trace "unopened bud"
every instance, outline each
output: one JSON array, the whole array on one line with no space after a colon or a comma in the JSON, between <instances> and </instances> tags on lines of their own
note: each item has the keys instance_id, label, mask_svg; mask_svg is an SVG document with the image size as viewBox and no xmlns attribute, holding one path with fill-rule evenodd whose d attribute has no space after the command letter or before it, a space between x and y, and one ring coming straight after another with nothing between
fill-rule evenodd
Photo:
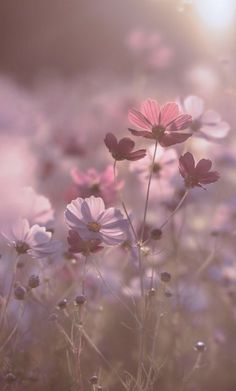
<instances>
[{"instance_id":1,"label":"unopened bud","mask_svg":"<svg viewBox=\"0 0 236 391\"><path fill-rule=\"evenodd\" d=\"M15 287L14 292L15 298L18 300L24 300L26 294L26 290L23 286L19 285Z\"/></svg>"},{"instance_id":2,"label":"unopened bud","mask_svg":"<svg viewBox=\"0 0 236 391\"><path fill-rule=\"evenodd\" d=\"M86 298L85 296L81 294L81 295L76 296L76 297L74 301L75 305L82 305L86 302Z\"/></svg>"},{"instance_id":3,"label":"unopened bud","mask_svg":"<svg viewBox=\"0 0 236 391\"><path fill-rule=\"evenodd\" d=\"M206 346L204 342L203 341L199 341L195 344L194 349L199 352L204 352L206 350Z\"/></svg>"},{"instance_id":4,"label":"unopened bud","mask_svg":"<svg viewBox=\"0 0 236 391\"><path fill-rule=\"evenodd\" d=\"M60 301L57 305L58 309L65 309L67 306L67 299L64 299Z\"/></svg>"},{"instance_id":5,"label":"unopened bud","mask_svg":"<svg viewBox=\"0 0 236 391\"><path fill-rule=\"evenodd\" d=\"M160 274L160 278L162 282L170 282L171 278L171 274L167 272L161 272Z\"/></svg>"},{"instance_id":6,"label":"unopened bud","mask_svg":"<svg viewBox=\"0 0 236 391\"><path fill-rule=\"evenodd\" d=\"M35 275L31 275L29 278L28 282L28 286L33 289L34 288L38 287L40 285L40 281L39 276Z\"/></svg>"},{"instance_id":7,"label":"unopened bud","mask_svg":"<svg viewBox=\"0 0 236 391\"><path fill-rule=\"evenodd\" d=\"M152 230L150 234L151 238L151 239L156 240L157 240L161 239L162 235L162 230L158 228L156 228Z\"/></svg>"}]
</instances>

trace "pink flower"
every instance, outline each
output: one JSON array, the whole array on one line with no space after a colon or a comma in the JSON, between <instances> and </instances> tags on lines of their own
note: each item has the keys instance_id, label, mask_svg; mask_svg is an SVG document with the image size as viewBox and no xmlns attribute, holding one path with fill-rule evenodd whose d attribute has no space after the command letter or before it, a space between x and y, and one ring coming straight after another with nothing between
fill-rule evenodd
<instances>
[{"instance_id":1,"label":"pink flower","mask_svg":"<svg viewBox=\"0 0 236 391\"><path fill-rule=\"evenodd\" d=\"M192 188L196 186L201 187L202 184L209 184L217 181L220 177L218 171L210 171L212 166L212 162L208 159L201 159L195 167L195 162L192 154L188 152L179 158L179 170L182 177L184 178L186 187L188 188Z\"/></svg>"},{"instance_id":2,"label":"pink flower","mask_svg":"<svg viewBox=\"0 0 236 391\"><path fill-rule=\"evenodd\" d=\"M177 154L175 149L170 149L166 150L159 145L157 147L155 161L152 166L152 160L154 152L154 146L152 145L147 151L147 156L141 160L130 164L130 170L142 178L148 179L151 169L153 172L153 178L155 178L167 180L175 174L177 170L176 164L177 160Z\"/></svg>"},{"instance_id":3,"label":"pink flower","mask_svg":"<svg viewBox=\"0 0 236 391\"><path fill-rule=\"evenodd\" d=\"M134 141L127 137L123 138L118 142L116 137L111 133L108 133L106 136L104 141L109 151L112 155L115 160L119 161L126 160L135 161L141 159L146 155L146 151L145 149L141 149L136 151L133 151L135 145Z\"/></svg>"},{"instance_id":4,"label":"pink flower","mask_svg":"<svg viewBox=\"0 0 236 391\"><path fill-rule=\"evenodd\" d=\"M53 255L59 251L61 247L60 241L52 240L52 232L47 232L45 227L41 227L37 224L30 227L29 222L25 219L17 219L11 226L7 228L2 232L2 236L7 240L8 244L12 247L14 247L18 255L25 254L29 254L33 258L38 258L36 259L44 258L48 256Z\"/></svg>"},{"instance_id":5,"label":"pink flower","mask_svg":"<svg viewBox=\"0 0 236 391\"><path fill-rule=\"evenodd\" d=\"M193 121L190 128L193 132L197 132L200 135L204 136L208 138L214 138L218 139L223 138L227 135L230 129L230 125L226 122L222 121L220 115L216 111L210 110L204 111L204 101L200 98L196 96L188 96L184 101L183 105L184 109L187 113L191 114Z\"/></svg>"},{"instance_id":6,"label":"pink flower","mask_svg":"<svg viewBox=\"0 0 236 391\"><path fill-rule=\"evenodd\" d=\"M191 125L191 116L187 114L181 114L178 106L175 102L170 102L160 107L159 103L151 98L142 103L140 111L132 108L129 112L129 121L144 130L140 131L129 129L132 134L159 141L161 146L166 147L186 141L192 134L179 132L179 130L185 129Z\"/></svg>"},{"instance_id":7,"label":"pink flower","mask_svg":"<svg viewBox=\"0 0 236 391\"><path fill-rule=\"evenodd\" d=\"M107 205L114 203L116 199L118 191L123 187L123 181L118 181L114 182L113 168L110 164L104 171L100 172L93 168L86 170L88 171L83 172L76 168L71 169L71 175L76 186L77 191L77 195L83 198L88 197L92 195L102 197Z\"/></svg>"},{"instance_id":8,"label":"pink flower","mask_svg":"<svg viewBox=\"0 0 236 391\"><path fill-rule=\"evenodd\" d=\"M97 239L83 240L75 230L69 230L69 235L67 239L70 246L69 248L69 252L74 253L80 253L84 255L87 255L91 253L95 253L103 249L101 245L101 241Z\"/></svg>"},{"instance_id":9,"label":"pink flower","mask_svg":"<svg viewBox=\"0 0 236 391\"><path fill-rule=\"evenodd\" d=\"M124 240L125 234L127 230L127 220L123 216L119 209L111 208L106 209L102 198L93 196L84 199L80 198L75 199L68 205L65 214L66 222L70 229L77 231L80 237L84 240L98 240L108 245L114 245L122 243Z\"/></svg>"}]
</instances>

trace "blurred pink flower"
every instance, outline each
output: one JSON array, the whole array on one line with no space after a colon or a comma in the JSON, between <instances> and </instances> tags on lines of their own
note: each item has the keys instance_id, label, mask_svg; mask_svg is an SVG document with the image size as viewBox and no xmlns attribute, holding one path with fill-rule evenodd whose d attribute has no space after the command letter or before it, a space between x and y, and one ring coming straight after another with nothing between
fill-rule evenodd
<instances>
[{"instance_id":1,"label":"blurred pink flower","mask_svg":"<svg viewBox=\"0 0 236 391\"><path fill-rule=\"evenodd\" d=\"M114 203L116 200L118 191L122 188L124 184L123 181L114 181L113 167L110 164L104 171L100 172L93 168L89 169L85 172L81 172L76 168L71 169L71 175L75 185L77 189L77 195L83 198L88 197L92 195L102 197L107 205Z\"/></svg>"},{"instance_id":2,"label":"blurred pink flower","mask_svg":"<svg viewBox=\"0 0 236 391\"><path fill-rule=\"evenodd\" d=\"M98 240L108 245L114 245L122 243L124 240L124 236L127 230L127 220L123 216L119 209L113 208L105 209L104 201L99 197L92 196L84 199L80 198L75 199L67 206L65 214L66 222L69 227L70 228L78 232L80 236L83 240Z\"/></svg>"},{"instance_id":3,"label":"blurred pink flower","mask_svg":"<svg viewBox=\"0 0 236 391\"><path fill-rule=\"evenodd\" d=\"M80 237L78 232L74 230L70 230L67 239L70 247L69 248L69 252L77 254L78 253L80 253L86 256L90 253L95 253L103 249L101 245L101 241L97 239L84 240Z\"/></svg>"},{"instance_id":4,"label":"blurred pink flower","mask_svg":"<svg viewBox=\"0 0 236 391\"><path fill-rule=\"evenodd\" d=\"M191 123L190 129L194 132L199 133L199 135L204 136L208 138L218 139L223 138L228 134L230 129L230 125L226 122L221 120L220 114L215 111L211 110L204 111L204 101L197 96L191 95L185 99L183 103L183 107L184 111L191 115L193 120L192 125Z\"/></svg>"},{"instance_id":5,"label":"blurred pink flower","mask_svg":"<svg viewBox=\"0 0 236 391\"><path fill-rule=\"evenodd\" d=\"M33 258L39 259L44 258L48 256L53 255L59 251L61 247L61 243L56 240L52 240L52 232L47 232L45 227L41 227L36 224L30 227L29 222L25 219L17 219L13 224L1 232L2 236L7 240L8 244L12 247L14 247L18 255L25 254L29 254Z\"/></svg>"},{"instance_id":6,"label":"blurred pink flower","mask_svg":"<svg viewBox=\"0 0 236 391\"><path fill-rule=\"evenodd\" d=\"M17 202L16 200L17 211L20 217L27 219L30 225L39 224L37 225L43 226L48 228L52 226L54 221L54 211L50 202L49 199L42 195L37 194L31 187L26 187L28 188L23 188L19 195Z\"/></svg>"},{"instance_id":7,"label":"blurred pink flower","mask_svg":"<svg viewBox=\"0 0 236 391\"><path fill-rule=\"evenodd\" d=\"M157 147L155 161L152 166L152 160L154 152L154 146L149 147L147 151L147 156L141 160L130 164L130 171L136 174L141 178L148 179L151 169L153 172L153 178L168 180L176 173L178 168L176 162L177 164L177 154L175 149L170 149L166 150L159 145Z\"/></svg>"},{"instance_id":8,"label":"blurred pink flower","mask_svg":"<svg viewBox=\"0 0 236 391\"><path fill-rule=\"evenodd\" d=\"M118 142L117 138L111 133L108 133L105 138L104 140L105 144L109 151L112 155L114 159L118 161L127 160L133 161L141 159L146 155L146 151L145 149L141 149L136 151L133 151L135 145L134 141L127 137L123 138Z\"/></svg>"},{"instance_id":9,"label":"blurred pink flower","mask_svg":"<svg viewBox=\"0 0 236 391\"><path fill-rule=\"evenodd\" d=\"M196 186L201 187L202 184L209 184L217 181L220 177L218 171L210 171L212 164L211 160L207 159L201 159L195 167L195 162L193 156L189 151L182 156L180 157L179 162L179 170L182 177L184 178L186 187L188 188L192 188Z\"/></svg>"},{"instance_id":10,"label":"blurred pink flower","mask_svg":"<svg viewBox=\"0 0 236 391\"><path fill-rule=\"evenodd\" d=\"M170 102L160 107L159 103L151 98L142 103L140 111L132 108L129 112L129 118L130 122L143 129L141 132L133 129L128 129L133 135L140 136L150 139L157 140L161 146L166 147L186 141L192 134L186 133L180 133L177 131L185 129L191 125L192 120L190 115L186 114L181 114L178 106L175 102Z\"/></svg>"}]
</instances>

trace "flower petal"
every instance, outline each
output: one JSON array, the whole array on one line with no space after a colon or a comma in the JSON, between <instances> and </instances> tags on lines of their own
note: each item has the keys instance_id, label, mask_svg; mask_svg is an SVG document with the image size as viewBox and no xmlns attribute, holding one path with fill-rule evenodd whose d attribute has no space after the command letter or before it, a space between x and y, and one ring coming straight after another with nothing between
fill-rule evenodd
<instances>
[{"instance_id":1,"label":"flower petal","mask_svg":"<svg viewBox=\"0 0 236 391\"><path fill-rule=\"evenodd\" d=\"M141 105L141 112L149 121L152 125L158 125L159 123L159 121L160 107L157 101L152 99L146 99Z\"/></svg>"},{"instance_id":2,"label":"flower petal","mask_svg":"<svg viewBox=\"0 0 236 391\"><path fill-rule=\"evenodd\" d=\"M139 111L135 109L131 109L129 112L128 117L130 122L143 129L145 129L147 130L152 128L152 125L150 121Z\"/></svg>"},{"instance_id":3,"label":"flower petal","mask_svg":"<svg viewBox=\"0 0 236 391\"><path fill-rule=\"evenodd\" d=\"M184 101L184 108L186 112L192 116L193 120L197 119L203 114L204 106L204 101L200 98L198 96L190 95Z\"/></svg>"},{"instance_id":4,"label":"flower petal","mask_svg":"<svg viewBox=\"0 0 236 391\"><path fill-rule=\"evenodd\" d=\"M161 107L160 116L160 123L162 126L166 127L178 117L179 113L179 106L174 102L169 102Z\"/></svg>"},{"instance_id":5,"label":"flower petal","mask_svg":"<svg viewBox=\"0 0 236 391\"><path fill-rule=\"evenodd\" d=\"M164 134L160 140L160 145L164 147L172 146L173 145L184 142L185 141L190 137L193 135L188 133L182 133L172 132L170 133L164 133Z\"/></svg>"}]
</instances>

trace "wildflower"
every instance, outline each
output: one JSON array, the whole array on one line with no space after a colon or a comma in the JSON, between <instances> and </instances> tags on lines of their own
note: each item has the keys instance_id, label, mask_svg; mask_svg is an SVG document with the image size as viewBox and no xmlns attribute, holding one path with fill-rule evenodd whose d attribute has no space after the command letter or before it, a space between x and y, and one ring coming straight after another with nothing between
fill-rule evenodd
<instances>
[{"instance_id":1,"label":"wildflower","mask_svg":"<svg viewBox=\"0 0 236 391\"><path fill-rule=\"evenodd\" d=\"M59 250L61 246L60 242L52 239L52 232L47 232L45 227L41 227L37 224L30 227L28 220L24 219L17 219L9 228L2 232L2 236L7 240L9 245L15 248L18 255L25 254L29 254L32 258L36 258L40 259L51 255L55 253Z\"/></svg>"},{"instance_id":2,"label":"wildflower","mask_svg":"<svg viewBox=\"0 0 236 391\"><path fill-rule=\"evenodd\" d=\"M226 122L221 120L220 114L215 111L211 110L204 111L204 101L197 96L191 96L188 97L184 100L183 105L184 111L192 115L193 120L190 128L194 133L196 132L200 135L209 138L217 139L224 138L228 133L230 129L230 125Z\"/></svg>"},{"instance_id":3,"label":"wildflower","mask_svg":"<svg viewBox=\"0 0 236 391\"><path fill-rule=\"evenodd\" d=\"M133 151L135 145L134 141L127 137L123 138L118 142L116 137L111 133L108 133L105 138L104 140L105 144L115 160L119 161L126 160L135 161L141 159L146 155L146 151L145 149L141 149L136 151Z\"/></svg>"},{"instance_id":4,"label":"wildflower","mask_svg":"<svg viewBox=\"0 0 236 391\"><path fill-rule=\"evenodd\" d=\"M195 166L195 162L193 156L189 151L179 158L179 170L181 175L184 179L186 188L192 188L196 186L202 187L202 184L209 184L217 181L220 177L218 171L210 171L212 164L211 160L207 159L201 159Z\"/></svg>"},{"instance_id":5,"label":"wildflower","mask_svg":"<svg viewBox=\"0 0 236 391\"><path fill-rule=\"evenodd\" d=\"M78 232L79 236L84 240L98 240L108 245L114 245L122 243L124 240L124 234L127 229L127 220L123 216L119 209L113 208L114 207L105 209L104 201L99 197L92 196L84 199L78 198L70 203L67 207L65 214L66 221L69 227L70 228Z\"/></svg>"},{"instance_id":6,"label":"wildflower","mask_svg":"<svg viewBox=\"0 0 236 391\"><path fill-rule=\"evenodd\" d=\"M86 255L90 253L95 253L103 249L101 245L101 240L95 239L85 240L81 239L81 238L77 231L73 230L69 230L68 242L70 246L69 251L69 252L74 253L80 253L84 255Z\"/></svg>"},{"instance_id":7,"label":"wildflower","mask_svg":"<svg viewBox=\"0 0 236 391\"><path fill-rule=\"evenodd\" d=\"M177 104L173 102L170 102L160 107L159 103L151 98L142 103L140 111L132 108L129 112L129 121L144 130L138 131L133 129L129 129L133 135L140 136L158 141L162 147L166 147L186 141L192 134L179 132L179 131L187 128L190 126L192 119L191 115L181 113Z\"/></svg>"},{"instance_id":8,"label":"wildflower","mask_svg":"<svg viewBox=\"0 0 236 391\"><path fill-rule=\"evenodd\" d=\"M95 168L91 168L84 172L81 171L74 167L71 171L71 175L73 180L76 187L77 196L79 196L83 198L92 196L91 195L103 198L105 203L108 204L115 202L117 195L118 191L123 188L124 182L122 181L118 181L114 182L113 168L110 164L104 171L98 172Z\"/></svg>"},{"instance_id":9,"label":"wildflower","mask_svg":"<svg viewBox=\"0 0 236 391\"><path fill-rule=\"evenodd\" d=\"M154 151L154 146L152 145L147 151L147 155L142 160L130 164L130 170L141 178L148 179L151 170L153 173L153 178L156 178L166 180L170 179L176 172L177 170L176 166L177 156L176 150L172 148L168 150L165 149L159 145L157 147L155 159L154 163L152 163Z\"/></svg>"}]
</instances>

